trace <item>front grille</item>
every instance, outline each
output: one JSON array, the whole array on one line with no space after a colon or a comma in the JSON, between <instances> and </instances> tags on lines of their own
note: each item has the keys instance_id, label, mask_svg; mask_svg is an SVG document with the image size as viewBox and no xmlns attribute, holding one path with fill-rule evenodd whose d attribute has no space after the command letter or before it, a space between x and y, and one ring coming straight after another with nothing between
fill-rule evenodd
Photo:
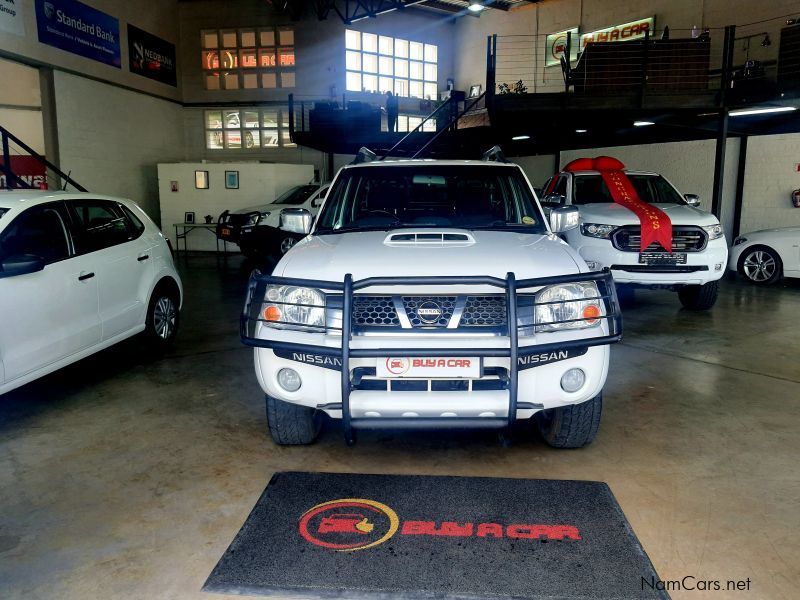
<instances>
[{"instance_id":1,"label":"front grille","mask_svg":"<svg viewBox=\"0 0 800 600\"><path fill-rule=\"evenodd\" d=\"M673 226L672 245L673 252L698 252L705 249L707 242L707 234L702 228L691 226L686 227L678 226ZM619 250L629 252L640 252L641 236L641 227L627 226L616 230L612 236L612 244ZM666 252L658 242L653 242L647 247L646 252Z\"/></svg>"},{"instance_id":2,"label":"front grille","mask_svg":"<svg viewBox=\"0 0 800 600\"><path fill-rule=\"evenodd\" d=\"M222 221L226 224L234 226L245 226L249 224L252 218L256 213L228 213Z\"/></svg>"},{"instance_id":3,"label":"front grille","mask_svg":"<svg viewBox=\"0 0 800 600\"><path fill-rule=\"evenodd\" d=\"M468 296L466 302L465 308L459 324L464 327L487 326L501 326L506 323L507 318L506 313L506 300L504 296Z\"/></svg>"},{"instance_id":4,"label":"front grille","mask_svg":"<svg viewBox=\"0 0 800 600\"><path fill-rule=\"evenodd\" d=\"M358 329L377 327L412 328L435 328L442 329L451 326L462 328L494 328L507 326L506 299L504 295L444 296L379 296L353 295L353 326ZM341 309L341 296L328 296L328 308Z\"/></svg>"},{"instance_id":5,"label":"front grille","mask_svg":"<svg viewBox=\"0 0 800 600\"><path fill-rule=\"evenodd\" d=\"M400 322L391 296L361 296L357 295L353 297L353 324L361 326L400 326Z\"/></svg>"},{"instance_id":6,"label":"front grille","mask_svg":"<svg viewBox=\"0 0 800 600\"><path fill-rule=\"evenodd\" d=\"M446 327L449 323L453 315L455 308L457 296L402 296L403 305L412 327ZM420 314L420 312L426 310L440 311L438 317L433 314Z\"/></svg>"}]
</instances>

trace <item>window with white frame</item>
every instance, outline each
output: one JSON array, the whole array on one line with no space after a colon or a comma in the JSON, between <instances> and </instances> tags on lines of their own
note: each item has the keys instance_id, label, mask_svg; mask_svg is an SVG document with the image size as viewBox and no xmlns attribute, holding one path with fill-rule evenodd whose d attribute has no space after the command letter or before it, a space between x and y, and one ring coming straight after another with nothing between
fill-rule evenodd
<instances>
[{"instance_id":1,"label":"window with white frame","mask_svg":"<svg viewBox=\"0 0 800 600\"><path fill-rule=\"evenodd\" d=\"M397 96L437 100L438 62L438 46L404 39L346 29L345 34L346 58L346 91L382 93L391 91Z\"/></svg>"},{"instance_id":2,"label":"window with white frame","mask_svg":"<svg viewBox=\"0 0 800 600\"><path fill-rule=\"evenodd\" d=\"M290 140L288 107L283 106L205 110L204 115L205 145L209 150L253 150L296 146Z\"/></svg>"},{"instance_id":3,"label":"window with white frame","mask_svg":"<svg viewBox=\"0 0 800 600\"><path fill-rule=\"evenodd\" d=\"M292 88L295 86L295 64L294 31L288 28L250 28L201 31L201 59L205 89L210 90Z\"/></svg>"}]
</instances>

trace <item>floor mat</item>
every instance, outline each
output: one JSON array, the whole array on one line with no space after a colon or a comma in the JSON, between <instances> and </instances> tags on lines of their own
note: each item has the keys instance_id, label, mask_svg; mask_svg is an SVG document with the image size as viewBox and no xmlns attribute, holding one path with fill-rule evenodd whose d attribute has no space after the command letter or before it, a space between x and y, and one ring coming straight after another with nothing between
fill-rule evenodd
<instances>
[{"instance_id":1,"label":"floor mat","mask_svg":"<svg viewBox=\"0 0 800 600\"><path fill-rule=\"evenodd\" d=\"M659 578L607 485L600 482L456 477L368 475L289 472L275 474L250 515L204 585L204 591L298 598L509 598L531 599L622 598L668 598L667 594L649 587Z\"/></svg>"}]
</instances>

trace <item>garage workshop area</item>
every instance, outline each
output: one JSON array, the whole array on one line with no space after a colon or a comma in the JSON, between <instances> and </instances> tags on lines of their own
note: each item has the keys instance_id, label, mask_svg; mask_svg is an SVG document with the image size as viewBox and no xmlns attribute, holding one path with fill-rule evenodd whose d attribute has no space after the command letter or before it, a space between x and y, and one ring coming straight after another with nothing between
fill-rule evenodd
<instances>
[{"instance_id":1,"label":"garage workshop area","mask_svg":"<svg viewBox=\"0 0 800 600\"><path fill-rule=\"evenodd\" d=\"M800 6L790 1L592 0L161 0L0 0L0 598L198 598L677 599L712 598L793 599L800 576L800 435L800 328Z\"/></svg>"}]
</instances>

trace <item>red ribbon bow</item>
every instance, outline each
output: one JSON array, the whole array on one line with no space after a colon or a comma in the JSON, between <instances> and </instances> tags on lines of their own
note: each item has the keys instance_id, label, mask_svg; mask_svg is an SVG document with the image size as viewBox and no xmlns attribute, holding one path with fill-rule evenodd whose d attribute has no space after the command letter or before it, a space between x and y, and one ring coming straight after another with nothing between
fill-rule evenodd
<instances>
[{"instance_id":1,"label":"red ribbon bow","mask_svg":"<svg viewBox=\"0 0 800 600\"><path fill-rule=\"evenodd\" d=\"M623 170L625 166L622 162L614 158L606 156L600 156L595 158L578 158L568 163L563 170L569 172L589 170L599 171L614 201L635 213L639 219L641 227L641 238L640 251L644 252L653 241L658 241L667 252L672 252L672 224L670 219L664 211L640 199L632 183Z\"/></svg>"}]
</instances>

